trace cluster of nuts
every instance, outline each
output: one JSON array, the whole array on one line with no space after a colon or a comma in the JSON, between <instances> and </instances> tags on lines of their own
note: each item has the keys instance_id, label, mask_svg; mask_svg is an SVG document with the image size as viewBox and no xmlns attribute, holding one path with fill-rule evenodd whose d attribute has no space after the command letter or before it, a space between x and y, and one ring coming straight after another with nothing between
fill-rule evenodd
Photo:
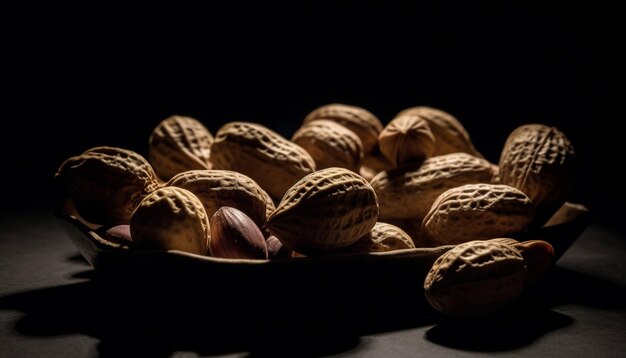
<instances>
[{"instance_id":1,"label":"cluster of nuts","mask_svg":"<svg viewBox=\"0 0 626 358\"><path fill-rule=\"evenodd\" d=\"M80 217L109 229L104 237L127 249L177 250L229 259L271 259L334 254L354 254L457 244L436 261L424 284L427 300L444 313L466 315L492 311L511 301L527 283L536 280L551 261L552 249L548 242L518 242L508 237L544 223L567 199L572 189L575 159L572 145L560 130L535 123L514 129L506 142L498 165L488 162L475 148L462 124L448 113L430 107L416 107L403 110L385 126L374 114L362 108L332 103L312 111L290 140L259 124L233 121L220 128L214 137L198 120L181 116L168 117L156 126L149 139L149 161L133 151L110 147L96 147L63 162L56 176L61 179Z\"/></svg>"}]
</instances>

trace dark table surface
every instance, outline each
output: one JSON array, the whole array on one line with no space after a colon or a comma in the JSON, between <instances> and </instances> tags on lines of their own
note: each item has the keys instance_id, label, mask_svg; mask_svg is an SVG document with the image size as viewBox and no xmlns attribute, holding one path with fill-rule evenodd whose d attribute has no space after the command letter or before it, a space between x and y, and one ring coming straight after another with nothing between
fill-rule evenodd
<instances>
[{"instance_id":1,"label":"dark table surface","mask_svg":"<svg viewBox=\"0 0 626 358\"><path fill-rule=\"evenodd\" d=\"M306 333L246 332L239 335L236 324L224 330L220 328L197 332L184 328L163 330L160 324L176 324L169 321L149 320L137 326L139 319L126 317L133 310L115 309L134 305L134 296L122 292L102 296L92 269L81 257L64 230L64 223L47 209L36 211L20 211L2 215L0 222L0 357L46 357L147 355L152 356L352 356L376 357L506 355L543 356L624 356L626 351L626 242L622 230L623 226L606 226L592 223L543 280L519 300L515 311L490 321L465 323L450 322L435 313L424 314L407 310L403 319L371 324L350 334L341 334L340 329L330 333L308 329ZM271 319L273 310L269 309L263 317ZM167 336L172 331L178 332L175 337ZM387 302L390 306L403 303ZM256 333L261 339L252 338Z\"/></svg>"}]
</instances>

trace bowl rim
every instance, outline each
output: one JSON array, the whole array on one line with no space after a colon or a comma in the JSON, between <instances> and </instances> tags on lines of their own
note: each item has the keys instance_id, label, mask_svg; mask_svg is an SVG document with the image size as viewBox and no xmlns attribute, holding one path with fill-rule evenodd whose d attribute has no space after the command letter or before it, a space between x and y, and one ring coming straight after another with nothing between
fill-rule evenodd
<instances>
[{"instance_id":1,"label":"bowl rim","mask_svg":"<svg viewBox=\"0 0 626 358\"><path fill-rule=\"evenodd\" d=\"M128 257L155 256L173 255L180 258L201 262L224 265L277 265L299 263L305 264L312 263L319 264L340 261L405 259L413 259L426 258L433 260L457 245L448 245L426 248L415 248L390 251L351 254L347 253L336 253L320 256L267 259L239 259L214 257L190 253L178 250L157 251L153 250L138 250L132 249L127 246L105 240L96 230L103 226L90 223L79 216L70 198L64 205L56 212L57 216L65 221L73 230L74 235L70 235L81 254L93 266L98 268L97 259L99 255L122 255ZM555 247L555 261L561 256L578 237L587 225L589 220L589 211L584 205L566 202L543 227L516 235L511 235L513 239L520 241L539 239L546 241ZM573 231L564 243L558 240L559 232L568 232Z\"/></svg>"}]
</instances>

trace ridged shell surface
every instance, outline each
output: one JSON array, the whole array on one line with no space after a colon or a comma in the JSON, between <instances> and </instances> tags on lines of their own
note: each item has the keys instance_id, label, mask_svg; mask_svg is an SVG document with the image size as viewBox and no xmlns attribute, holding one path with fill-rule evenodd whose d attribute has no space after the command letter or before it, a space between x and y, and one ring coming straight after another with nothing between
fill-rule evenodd
<instances>
[{"instance_id":1,"label":"ridged shell surface","mask_svg":"<svg viewBox=\"0 0 626 358\"><path fill-rule=\"evenodd\" d=\"M120 148L112 147L95 147L78 156L67 159L61 166L56 175L62 180L80 215L89 222L111 226L129 223L133 210L146 195L158 188L158 180L150 164L138 153Z\"/></svg>"},{"instance_id":2,"label":"ridged shell surface","mask_svg":"<svg viewBox=\"0 0 626 358\"><path fill-rule=\"evenodd\" d=\"M280 199L288 189L304 176L315 171L315 163L313 159L303 148L288 140L271 130L261 125L245 122L232 122L222 126L217 133L211 149L211 158L214 169L231 170L247 175L255 181L275 199Z\"/></svg>"},{"instance_id":3,"label":"ridged shell surface","mask_svg":"<svg viewBox=\"0 0 626 358\"><path fill-rule=\"evenodd\" d=\"M334 121L353 131L361 140L365 154L369 153L376 147L379 133L383 130L383 125L377 117L366 109L360 107L342 104L328 104L320 107L314 110L306 116L304 123L319 119L326 119Z\"/></svg>"},{"instance_id":4,"label":"ridged shell surface","mask_svg":"<svg viewBox=\"0 0 626 358\"><path fill-rule=\"evenodd\" d=\"M349 246L371 230L378 218L378 202L374 191L368 182L359 175L344 168L328 168L309 174L289 189L276 209L268 219L268 227L271 233L291 249L307 255Z\"/></svg>"},{"instance_id":5,"label":"ridged shell surface","mask_svg":"<svg viewBox=\"0 0 626 358\"><path fill-rule=\"evenodd\" d=\"M536 206L538 224L542 225L546 221L558 210L571 194L574 186L576 170L576 158L573 146L564 134L556 128L538 124L530 124L519 127L511 133L505 144L501 155L499 167L499 175L501 183L516 187L528 195Z\"/></svg>"},{"instance_id":6,"label":"ridged shell surface","mask_svg":"<svg viewBox=\"0 0 626 358\"><path fill-rule=\"evenodd\" d=\"M426 159L422 165L412 166L407 166L378 173L371 181L372 186L376 192L379 200L381 218L421 219L426 215L435 199L446 190L462 185L472 183L489 183L493 174L490 163L484 160L465 153L453 153Z\"/></svg>"},{"instance_id":7,"label":"ridged shell surface","mask_svg":"<svg viewBox=\"0 0 626 358\"><path fill-rule=\"evenodd\" d=\"M242 211L252 219L260 228L265 224L267 216L275 209L273 202L267 193L253 180L247 176L233 171L225 170L194 170L181 173L173 177L166 185L187 189L196 195L204 205L207 214L210 218L222 206L232 207Z\"/></svg>"},{"instance_id":8,"label":"ridged shell surface","mask_svg":"<svg viewBox=\"0 0 626 358\"><path fill-rule=\"evenodd\" d=\"M213 137L209 130L196 119L189 117L175 115L161 121L153 131L149 139L149 159L159 177L164 180L168 180L175 175L185 171L199 169L211 169L212 165L210 161L210 147L213 141Z\"/></svg>"},{"instance_id":9,"label":"ridged shell surface","mask_svg":"<svg viewBox=\"0 0 626 358\"><path fill-rule=\"evenodd\" d=\"M421 234L426 236L434 246L457 244L474 240L485 240L507 236L526 230L534 217L534 210L532 202L526 195L517 189L506 185L480 184L468 184L456 188L450 189L440 195L435 201L422 223Z\"/></svg>"}]
</instances>

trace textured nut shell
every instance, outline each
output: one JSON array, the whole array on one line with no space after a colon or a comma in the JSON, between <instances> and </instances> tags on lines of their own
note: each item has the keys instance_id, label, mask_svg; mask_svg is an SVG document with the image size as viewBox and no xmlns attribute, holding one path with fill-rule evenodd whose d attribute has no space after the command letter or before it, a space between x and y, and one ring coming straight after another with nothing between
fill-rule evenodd
<instances>
[{"instance_id":1,"label":"textured nut shell","mask_svg":"<svg viewBox=\"0 0 626 358\"><path fill-rule=\"evenodd\" d=\"M185 171L197 169L211 169L210 154L210 146L213 141L213 137L207 128L195 119L183 116L172 116L162 121L161 121L153 131L149 139L149 158L158 176L164 180L168 180L175 175Z\"/></svg>"},{"instance_id":2,"label":"textured nut shell","mask_svg":"<svg viewBox=\"0 0 626 358\"><path fill-rule=\"evenodd\" d=\"M550 243L542 240L530 240L521 242L517 242L516 240L505 238L498 238L492 240L509 245L519 250L524 260L525 266L525 274L524 285L528 286L540 279L549 268L552 262L554 254L554 249Z\"/></svg>"},{"instance_id":3,"label":"textured nut shell","mask_svg":"<svg viewBox=\"0 0 626 358\"><path fill-rule=\"evenodd\" d=\"M145 195L157 189L158 185L157 177L149 163L139 154L128 150L112 147L96 147L85 152L81 155L70 158L63 163L56 174L64 183L75 205L78 212L85 220L97 224L109 225L128 224L133 211Z\"/></svg>"},{"instance_id":4,"label":"textured nut shell","mask_svg":"<svg viewBox=\"0 0 626 358\"><path fill-rule=\"evenodd\" d=\"M420 233L421 225L421 220L411 219L392 219L385 219L386 223L393 225L399 228L409 235L413 242L413 246L417 248L430 246L422 242Z\"/></svg>"},{"instance_id":5,"label":"textured nut shell","mask_svg":"<svg viewBox=\"0 0 626 358\"><path fill-rule=\"evenodd\" d=\"M138 247L147 249L160 250L179 250L202 255L206 254L210 240L209 221L203 206L199 199L192 193L184 189L175 187L163 187L148 195L140 204L133 213L130 224L131 236Z\"/></svg>"},{"instance_id":6,"label":"textured nut shell","mask_svg":"<svg viewBox=\"0 0 626 358\"><path fill-rule=\"evenodd\" d=\"M381 252L405 249L415 248L413 241L408 234L397 226L381 222L376 222L376 223L369 233L360 238L356 243L346 248L347 252L355 254L373 252Z\"/></svg>"},{"instance_id":7,"label":"textured nut shell","mask_svg":"<svg viewBox=\"0 0 626 358\"><path fill-rule=\"evenodd\" d=\"M510 134L504 146L500 160L500 179L502 183L516 187L528 195L535 205L537 212L537 224L542 224L550 218L562 205L572 192L576 170L576 159L573 146L563 133L555 128L539 124L532 124L519 127Z\"/></svg>"},{"instance_id":8,"label":"textured nut shell","mask_svg":"<svg viewBox=\"0 0 626 358\"><path fill-rule=\"evenodd\" d=\"M382 130L383 126L379 119L372 113L364 109L359 107L341 104L330 104L317 108L306 116L304 123L319 119L326 119L334 121L353 131L360 139L362 143L364 153L368 153L374 149L377 144L378 136Z\"/></svg>"},{"instance_id":9,"label":"textured nut shell","mask_svg":"<svg viewBox=\"0 0 626 358\"><path fill-rule=\"evenodd\" d=\"M278 206L268 219L268 227L271 233L291 249L306 255L318 253L323 251L342 248L352 244L372 229L378 217L378 204L374 190L361 176L349 170L342 168L328 168L309 174L289 189Z\"/></svg>"},{"instance_id":10,"label":"textured nut shell","mask_svg":"<svg viewBox=\"0 0 626 358\"><path fill-rule=\"evenodd\" d=\"M190 191L195 194L202 203L208 216L212 217L219 208L223 206L233 207L242 211L247 215L259 226L264 226L267 217L275 208L271 198L256 182L247 176L239 173L227 170L194 170L181 173L173 177L166 185L179 187Z\"/></svg>"},{"instance_id":11,"label":"textured nut shell","mask_svg":"<svg viewBox=\"0 0 626 358\"><path fill-rule=\"evenodd\" d=\"M210 228L211 238L209 247L211 256L225 258L258 259L268 259L268 249L265 239L258 226L243 212L233 207L223 206L217 210L210 220Z\"/></svg>"},{"instance_id":12,"label":"textured nut shell","mask_svg":"<svg viewBox=\"0 0 626 358\"><path fill-rule=\"evenodd\" d=\"M426 120L419 116L409 115L403 115L395 118L385 127L378 137L379 147L382 153L394 166L398 166L416 162L420 163L426 158L430 157L434 152L435 140Z\"/></svg>"},{"instance_id":13,"label":"textured nut shell","mask_svg":"<svg viewBox=\"0 0 626 358\"><path fill-rule=\"evenodd\" d=\"M255 181L274 198L280 198L294 184L303 177L315 170L315 163L313 159L303 148L289 141L278 134L263 126L245 122L232 122L221 127L217 133L211 149L211 159L215 169L219 169L236 171L248 176Z\"/></svg>"},{"instance_id":14,"label":"textured nut shell","mask_svg":"<svg viewBox=\"0 0 626 358\"><path fill-rule=\"evenodd\" d=\"M363 156L363 147L360 139L355 133L334 121L326 120L314 120L304 124L292 137L292 141L306 150L315 161L317 170L332 167L343 167L358 172Z\"/></svg>"},{"instance_id":15,"label":"textured nut shell","mask_svg":"<svg viewBox=\"0 0 626 358\"><path fill-rule=\"evenodd\" d=\"M494 312L504 307L514 300L522 291L524 279L524 261L519 251L512 247L504 244L492 241L472 241L457 246L439 257L433 265L424 282L424 286L427 300L434 308L443 313L455 316L474 316Z\"/></svg>"},{"instance_id":16,"label":"textured nut shell","mask_svg":"<svg viewBox=\"0 0 626 358\"><path fill-rule=\"evenodd\" d=\"M465 184L474 183L489 182L492 176L490 163L483 159L477 158L466 153L454 153L426 159L421 166L408 166L378 173L371 181L372 186L376 192L380 206L380 217L384 219L393 218L416 219L420 220L426 215L435 199L446 190Z\"/></svg>"},{"instance_id":17,"label":"textured nut shell","mask_svg":"<svg viewBox=\"0 0 626 358\"><path fill-rule=\"evenodd\" d=\"M459 187L447 190L437 198L422 223L421 233L427 237L433 246L457 244L473 240L485 240L521 232L527 228L533 219L534 213L532 202L526 195L517 189L506 185L480 184L468 184Z\"/></svg>"},{"instance_id":18,"label":"textured nut shell","mask_svg":"<svg viewBox=\"0 0 626 358\"><path fill-rule=\"evenodd\" d=\"M435 140L435 147L432 155L435 156L458 152L465 152L481 158L483 157L474 147L467 132L460 122L453 116L445 111L425 106L419 106L406 109L400 112L397 116L406 115L416 115L425 119L428 123Z\"/></svg>"}]
</instances>

